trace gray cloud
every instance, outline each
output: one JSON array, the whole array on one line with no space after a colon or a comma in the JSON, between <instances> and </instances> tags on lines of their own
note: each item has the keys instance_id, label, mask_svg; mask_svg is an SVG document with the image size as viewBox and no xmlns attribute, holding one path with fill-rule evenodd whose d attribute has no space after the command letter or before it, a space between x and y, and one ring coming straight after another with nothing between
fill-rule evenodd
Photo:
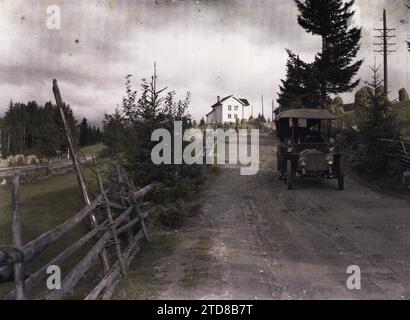
<instances>
[{"instance_id":1,"label":"gray cloud","mask_svg":"<svg viewBox=\"0 0 410 320\"><path fill-rule=\"evenodd\" d=\"M0 112L5 110L10 99L17 101L36 100L40 102L52 100L51 79L58 78L64 99L72 105L77 115L100 121L103 113L111 111L120 103L124 92L124 75L133 74L135 81L150 76L154 60L158 64L160 84L177 91L181 97L189 90L192 94L191 113L198 119L204 115L217 96L233 94L249 98L254 105L255 113L260 111L260 95L264 94L266 106L275 98L280 79L285 76L286 48L290 48L307 60L311 60L320 47L320 39L307 34L298 25L296 20L297 12L292 0L271 1L267 0L184 1L180 0L102 1L83 1L77 0L52 2L60 5L62 14L62 30L50 30L46 28L46 9L48 1L1 1L0 40ZM366 58L366 62L360 73L361 78L366 79L370 76L366 65L373 63L373 28L379 26L383 6L387 5L391 27L397 27L397 53L391 57L391 71L390 78L392 92L408 85L407 68L408 54L404 42L407 37L409 21L401 0L390 1L378 0L356 0L361 15L359 21L364 29L360 58ZM352 94L346 94L343 99L352 100Z\"/></svg>"}]
</instances>

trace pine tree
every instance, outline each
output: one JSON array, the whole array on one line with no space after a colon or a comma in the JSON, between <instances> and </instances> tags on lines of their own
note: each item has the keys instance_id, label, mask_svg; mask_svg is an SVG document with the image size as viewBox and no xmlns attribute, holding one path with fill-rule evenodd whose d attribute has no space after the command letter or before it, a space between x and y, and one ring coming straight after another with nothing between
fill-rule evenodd
<instances>
[{"instance_id":1,"label":"pine tree","mask_svg":"<svg viewBox=\"0 0 410 320\"><path fill-rule=\"evenodd\" d=\"M356 111L356 117L358 121L358 128L362 142L366 147L365 157L359 161L359 169L363 172L376 173L380 174L386 172L389 162L385 155L387 152L379 142L383 139L388 139L397 140L400 136L400 127L397 119L397 115L392 109L390 103L384 93L382 82L379 72L379 68L371 67L372 74L372 82L365 82L370 89L370 103L369 107Z\"/></svg>"},{"instance_id":2,"label":"pine tree","mask_svg":"<svg viewBox=\"0 0 410 320\"><path fill-rule=\"evenodd\" d=\"M342 0L306 0L302 2L301 0L295 0L297 6L299 10L298 22L307 32L322 37L322 51L316 55L313 65L316 80L320 86L321 100L321 106L326 107L329 94L338 94L351 91L359 84L360 80L352 80L362 66L363 60L353 62L360 48L361 28L350 27L349 22L355 12L351 9L355 1L353 0L346 2Z\"/></svg>"},{"instance_id":3,"label":"pine tree","mask_svg":"<svg viewBox=\"0 0 410 320\"><path fill-rule=\"evenodd\" d=\"M79 132L80 130L79 143L80 147L84 147L89 145L90 143L90 135L88 122L86 118L83 118L83 119L80 125Z\"/></svg>"},{"instance_id":4,"label":"pine tree","mask_svg":"<svg viewBox=\"0 0 410 320\"><path fill-rule=\"evenodd\" d=\"M113 114L105 114L103 122L103 139L104 144L108 145L112 154L115 155L119 153L122 149L122 145L124 144L125 138L126 125L123 117L118 107Z\"/></svg>"},{"instance_id":5,"label":"pine tree","mask_svg":"<svg viewBox=\"0 0 410 320\"><path fill-rule=\"evenodd\" d=\"M117 146L121 153L130 177L139 186L143 186L153 182L163 183L168 189L167 193L177 197L185 196L194 190L192 182L201 179L201 169L196 165L190 166L185 164L181 165L177 164L156 165L152 162L151 155L152 150L157 143L150 138L155 129L166 129L170 132L174 132L174 121L182 121L182 131L192 128L192 120L188 110L191 95L188 91L185 100L175 100L175 92L164 93L165 89L157 89L157 78L156 69L150 81L143 81L140 87L140 95L131 86L130 76L126 79L126 94L123 100L121 114L125 116L119 124L123 133L118 136L119 140ZM109 133L106 125L112 123L107 115L103 125L105 134ZM174 148L171 148L171 159L174 159ZM183 146L189 143L183 142Z\"/></svg>"},{"instance_id":6,"label":"pine tree","mask_svg":"<svg viewBox=\"0 0 410 320\"><path fill-rule=\"evenodd\" d=\"M312 78L312 65L304 62L297 55L291 51L287 50L288 55L286 80L282 80L282 84L280 87L279 97L277 101L282 109L300 108L304 107L313 108L318 107L318 103L320 99L320 94L317 86L315 87L316 82Z\"/></svg>"}]
</instances>

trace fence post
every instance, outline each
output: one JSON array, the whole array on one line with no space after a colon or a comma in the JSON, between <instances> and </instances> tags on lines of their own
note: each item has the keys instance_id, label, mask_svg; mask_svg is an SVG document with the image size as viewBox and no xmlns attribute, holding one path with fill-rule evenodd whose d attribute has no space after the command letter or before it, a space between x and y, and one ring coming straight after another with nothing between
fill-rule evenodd
<instances>
[{"instance_id":1,"label":"fence post","mask_svg":"<svg viewBox=\"0 0 410 320\"><path fill-rule=\"evenodd\" d=\"M87 190L85 182L78 159L74 146L72 137L71 132L66 120L64 111L63 106L63 102L60 91L58 87L57 81L55 78L53 81L53 91L58 109L59 109L65 132L67 137L69 149L69 153L71 153L71 157L74 165L75 172L82 195L86 206L91 203ZM100 257L103 268L106 272L110 269L109 260L105 248L101 253ZM95 228L98 226L98 222L93 211L89 215L92 227Z\"/></svg>"},{"instance_id":2,"label":"fence post","mask_svg":"<svg viewBox=\"0 0 410 320\"><path fill-rule=\"evenodd\" d=\"M19 201L20 203L19 194L19 177L18 175L13 178L12 183L12 200L13 204L12 215L12 228L13 246L20 252L22 252L23 246L21 232L21 223L19 213ZM16 289L16 300L25 300L24 285L24 256L20 255L22 260L15 263L14 266L15 283Z\"/></svg>"},{"instance_id":3,"label":"fence post","mask_svg":"<svg viewBox=\"0 0 410 320\"><path fill-rule=\"evenodd\" d=\"M127 205L123 197L124 195L125 197L126 189L124 185L124 181L121 172L121 168L119 164L116 164L117 177L118 183L120 187L121 203L123 206ZM127 235L128 243L131 243L133 240L133 233L131 229L128 229L127 231ZM130 222L130 218L127 218L126 222Z\"/></svg>"},{"instance_id":4,"label":"fence post","mask_svg":"<svg viewBox=\"0 0 410 320\"><path fill-rule=\"evenodd\" d=\"M128 195L129 196L140 219L141 225L142 230L145 238L148 241L150 241L146 227L143 215L140 208L139 207L138 202L135 195L132 190L131 185L125 172L124 169L122 171L125 182Z\"/></svg>"},{"instance_id":5,"label":"fence post","mask_svg":"<svg viewBox=\"0 0 410 320\"><path fill-rule=\"evenodd\" d=\"M109 222L109 224L113 238L116 252L122 274L125 276L127 272L126 273L126 268L123 261L119 239L114 225L114 221L111 210L108 198L104 189L103 183L100 172L99 171L96 160L94 154L92 157L98 184L100 189L100 191L106 206L106 210Z\"/></svg>"}]
</instances>

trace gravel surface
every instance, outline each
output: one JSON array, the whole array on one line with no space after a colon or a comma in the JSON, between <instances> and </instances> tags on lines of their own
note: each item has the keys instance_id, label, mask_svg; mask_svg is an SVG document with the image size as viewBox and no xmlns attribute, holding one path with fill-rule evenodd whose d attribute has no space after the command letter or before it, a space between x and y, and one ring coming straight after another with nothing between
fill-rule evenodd
<instances>
[{"instance_id":1,"label":"gravel surface","mask_svg":"<svg viewBox=\"0 0 410 320\"><path fill-rule=\"evenodd\" d=\"M410 201L377 193L347 177L345 191L337 191L337 180L302 180L297 182L296 190L288 191L284 183L278 180L276 173L275 138L262 135L260 148L261 170L256 176L240 176L238 168L223 167L220 174L201 196L203 205L198 216L189 221L181 232L181 241L173 254L159 261L158 270L166 280L165 290L158 295L163 299L410 299ZM348 276L347 269L352 264L361 268L361 290L348 290L346 284Z\"/></svg>"}]
</instances>

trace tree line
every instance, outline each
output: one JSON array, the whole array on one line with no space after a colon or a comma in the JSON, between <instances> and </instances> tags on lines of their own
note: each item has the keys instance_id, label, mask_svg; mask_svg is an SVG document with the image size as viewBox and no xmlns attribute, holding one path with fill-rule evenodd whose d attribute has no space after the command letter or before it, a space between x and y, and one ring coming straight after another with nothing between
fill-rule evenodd
<instances>
[{"instance_id":1,"label":"tree line","mask_svg":"<svg viewBox=\"0 0 410 320\"><path fill-rule=\"evenodd\" d=\"M27 103L17 103L10 101L9 105L3 117L0 118L0 152L3 158L13 155L22 154L26 155L33 154L44 157L52 157L68 151L68 148L59 109L52 102L46 102L43 106L34 101L30 101ZM79 126L70 105L64 104L63 107L67 121L72 133L75 145L80 147L97 143L102 141L102 134L99 128L91 127L85 118Z\"/></svg>"}]
</instances>

